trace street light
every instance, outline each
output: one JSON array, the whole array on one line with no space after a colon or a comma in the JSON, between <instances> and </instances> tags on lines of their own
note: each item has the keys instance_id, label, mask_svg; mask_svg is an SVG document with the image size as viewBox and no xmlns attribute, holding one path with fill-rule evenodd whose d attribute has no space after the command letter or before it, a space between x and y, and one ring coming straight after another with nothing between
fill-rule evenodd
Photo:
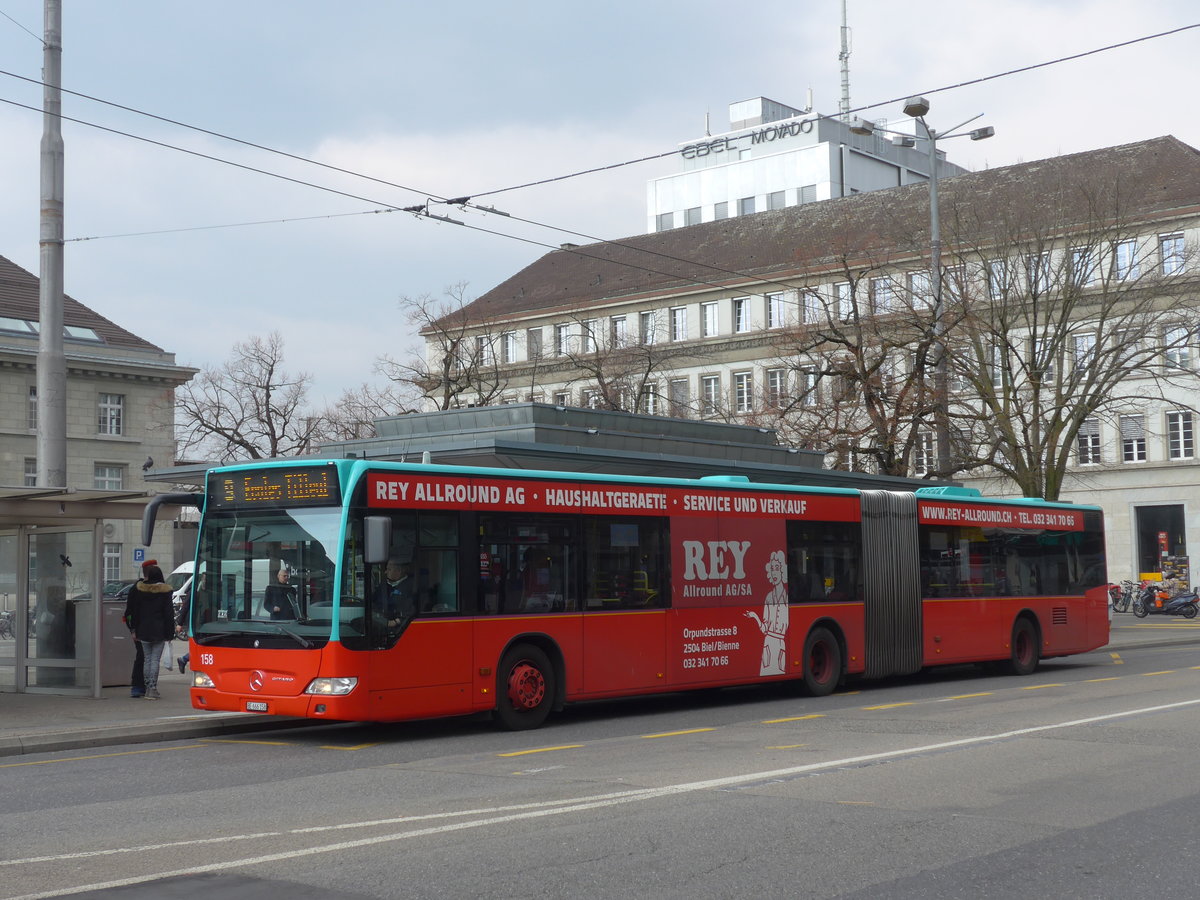
<instances>
[{"instance_id":1,"label":"street light","mask_svg":"<svg viewBox=\"0 0 1200 900\"><path fill-rule=\"evenodd\" d=\"M929 148L930 226L931 232L930 279L934 297L933 314L933 350L936 355L934 371L936 449L937 453L937 470L940 478L949 478L951 469L947 364L947 355L943 338L944 328L940 223L938 202L937 141L966 136L974 142L995 136L994 127L986 126L967 131L959 130L984 115L980 113L944 132L936 132L924 119L930 108L929 100L919 95L905 100L903 112L920 123L924 134L915 136L897 133L876 126L874 122L857 117L850 126L850 132L861 135L869 135L878 130L893 134L892 141L895 146L915 147L917 139L927 140Z\"/></svg>"}]
</instances>

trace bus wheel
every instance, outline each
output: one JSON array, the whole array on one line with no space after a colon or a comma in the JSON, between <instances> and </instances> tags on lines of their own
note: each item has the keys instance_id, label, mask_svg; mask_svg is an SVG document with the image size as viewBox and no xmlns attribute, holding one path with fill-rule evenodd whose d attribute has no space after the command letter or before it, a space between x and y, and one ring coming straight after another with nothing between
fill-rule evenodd
<instances>
[{"instance_id":1,"label":"bus wheel","mask_svg":"<svg viewBox=\"0 0 1200 900\"><path fill-rule=\"evenodd\" d=\"M1038 667L1040 655L1036 630L1027 618L1020 618L1014 623L1011 640L1011 655L1007 667L1009 674L1020 676L1032 674Z\"/></svg>"},{"instance_id":2,"label":"bus wheel","mask_svg":"<svg viewBox=\"0 0 1200 900\"><path fill-rule=\"evenodd\" d=\"M497 705L494 713L499 723L508 730L522 730L536 728L543 724L553 704L555 689L555 674L549 659L541 649L532 645L517 645L509 650L502 659L497 674Z\"/></svg>"},{"instance_id":3,"label":"bus wheel","mask_svg":"<svg viewBox=\"0 0 1200 900\"><path fill-rule=\"evenodd\" d=\"M824 696L833 692L840 680L842 664L840 646L832 633L826 628L817 628L809 633L805 642L803 655L804 683L807 692L813 696Z\"/></svg>"}]
</instances>

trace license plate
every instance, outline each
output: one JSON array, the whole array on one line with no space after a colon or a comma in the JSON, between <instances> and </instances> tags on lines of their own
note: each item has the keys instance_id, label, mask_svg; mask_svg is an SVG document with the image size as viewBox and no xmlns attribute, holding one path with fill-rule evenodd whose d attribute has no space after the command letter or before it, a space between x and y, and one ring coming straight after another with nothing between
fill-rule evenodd
<instances>
[{"instance_id":1,"label":"license plate","mask_svg":"<svg viewBox=\"0 0 1200 900\"><path fill-rule=\"evenodd\" d=\"M268 704L264 701L247 701L245 705L247 711L254 712L268 712Z\"/></svg>"}]
</instances>

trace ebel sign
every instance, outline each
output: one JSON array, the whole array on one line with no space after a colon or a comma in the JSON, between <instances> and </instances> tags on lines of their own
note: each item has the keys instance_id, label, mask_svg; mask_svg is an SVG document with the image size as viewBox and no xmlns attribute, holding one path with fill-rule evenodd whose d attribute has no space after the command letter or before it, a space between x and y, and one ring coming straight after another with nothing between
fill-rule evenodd
<instances>
[{"instance_id":1,"label":"ebel sign","mask_svg":"<svg viewBox=\"0 0 1200 900\"><path fill-rule=\"evenodd\" d=\"M686 159L700 158L739 149L739 142L749 138L751 145L767 143L784 138L812 132L817 119L811 118L798 121L785 122L764 127L755 131L734 136L727 136L715 138L709 141L686 145L680 151L680 155Z\"/></svg>"}]
</instances>

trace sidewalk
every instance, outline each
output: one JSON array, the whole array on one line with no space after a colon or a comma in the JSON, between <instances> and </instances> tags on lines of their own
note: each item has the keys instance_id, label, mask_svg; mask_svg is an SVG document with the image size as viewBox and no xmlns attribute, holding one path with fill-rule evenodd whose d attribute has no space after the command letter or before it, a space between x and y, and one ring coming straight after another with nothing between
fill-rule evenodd
<instances>
[{"instance_id":1,"label":"sidewalk","mask_svg":"<svg viewBox=\"0 0 1200 900\"><path fill-rule=\"evenodd\" d=\"M162 700L131 699L128 687L103 688L101 698L30 694L0 693L0 757L80 749L130 743L143 743L321 725L311 720L238 713L205 712L191 709L188 688L189 678L176 670L161 673L159 684ZM1130 649L1200 643L1200 618L1189 622L1161 617L1138 620L1130 614L1116 614L1112 624L1111 641L1105 651L1115 653Z\"/></svg>"}]
</instances>

